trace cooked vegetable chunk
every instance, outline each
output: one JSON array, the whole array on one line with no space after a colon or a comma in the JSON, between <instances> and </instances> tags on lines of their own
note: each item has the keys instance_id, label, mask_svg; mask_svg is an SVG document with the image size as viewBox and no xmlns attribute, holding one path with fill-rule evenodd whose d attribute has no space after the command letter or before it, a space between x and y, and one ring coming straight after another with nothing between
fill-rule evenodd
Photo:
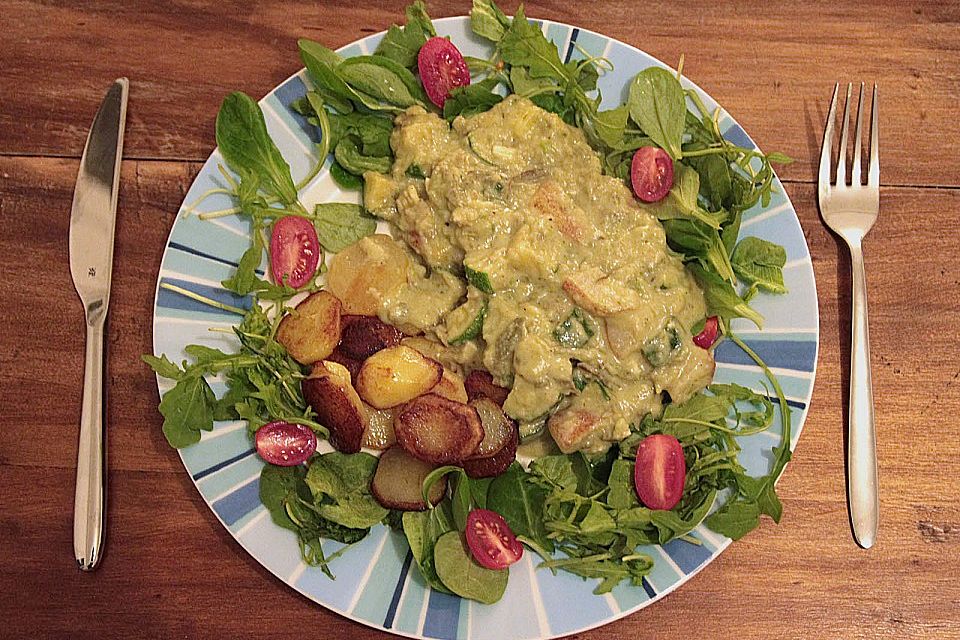
<instances>
[{"instance_id":1,"label":"cooked vegetable chunk","mask_svg":"<svg viewBox=\"0 0 960 640\"><path fill-rule=\"evenodd\" d=\"M475 454L484 436L484 432L477 410L472 407L431 393L417 398L406 404L396 416L395 429L398 444L416 458L438 464L457 463Z\"/></svg>"},{"instance_id":2,"label":"cooked vegetable chunk","mask_svg":"<svg viewBox=\"0 0 960 640\"><path fill-rule=\"evenodd\" d=\"M357 390L364 401L378 409L385 409L397 406L409 401L429 391L442 379L443 366L412 348L402 345L398 345L378 352L368 358L363 364L357 377Z\"/></svg>"},{"instance_id":3,"label":"cooked vegetable chunk","mask_svg":"<svg viewBox=\"0 0 960 640\"><path fill-rule=\"evenodd\" d=\"M306 298L282 319L276 333L276 338L299 363L310 364L326 359L332 352L340 340L341 334L341 301L336 297L327 291L319 291Z\"/></svg>"}]
</instances>

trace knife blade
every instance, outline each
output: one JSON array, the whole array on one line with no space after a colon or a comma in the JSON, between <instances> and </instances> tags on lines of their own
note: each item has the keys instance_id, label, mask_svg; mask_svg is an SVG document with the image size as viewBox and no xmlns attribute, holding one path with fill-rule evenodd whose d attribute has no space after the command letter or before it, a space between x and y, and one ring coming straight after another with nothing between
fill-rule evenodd
<instances>
[{"instance_id":1,"label":"knife blade","mask_svg":"<svg viewBox=\"0 0 960 640\"><path fill-rule=\"evenodd\" d=\"M94 570L101 559L105 532L106 488L106 457L105 453L106 399L103 374L105 364L103 342L110 292L118 189L128 92L128 80L120 77L108 90L93 121L81 159L71 213L69 240L70 269L74 284L84 308L86 324L85 359L74 511L74 552L79 568L85 571Z\"/></svg>"}]
</instances>

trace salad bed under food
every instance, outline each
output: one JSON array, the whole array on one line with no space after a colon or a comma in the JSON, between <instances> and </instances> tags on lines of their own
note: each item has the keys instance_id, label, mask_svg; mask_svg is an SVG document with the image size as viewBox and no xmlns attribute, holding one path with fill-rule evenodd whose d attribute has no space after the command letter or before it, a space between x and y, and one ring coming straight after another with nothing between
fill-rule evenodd
<instances>
[{"instance_id":1,"label":"salad bed under food","mask_svg":"<svg viewBox=\"0 0 960 640\"><path fill-rule=\"evenodd\" d=\"M777 382L763 363L728 328L734 316L762 322L747 303L759 290L783 294L784 249L757 238L738 239L741 212L770 198L773 175L769 160L787 160L731 145L720 136L715 117L668 71L654 67L637 73L624 106L601 112L596 82L608 62L590 57L562 63L554 46L519 11L512 20L487 0L473 0L473 31L496 44L490 60L464 59L450 42L438 37L420 1L407 8L407 25L391 28L373 55L346 59L314 42L300 41L301 55L315 87L293 106L321 130L320 165L300 186L268 134L259 107L243 93L226 97L217 120L217 145L232 173L222 170L238 205L224 214L247 216L252 224L251 246L224 288L256 300L236 327L237 353L187 346L192 361L176 365L163 356L144 356L158 374L177 381L159 404L170 445L190 446L217 420L245 419L265 465L260 480L261 499L277 524L296 532L304 559L329 573L322 540L355 543L382 522L404 533L423 577L434 588L483 602L496 602L525 546L543 557L541 566L599 580L597 594L626 579L638 585L653 563L638 547L683 538L700 523L735 540L757 526L762 513L778 521L782 510L773 485L790 456L790 411ZM736 438L769 428L775 416L770 398L738 385L711 384L716 339L732 339L763 367L779 399L784 426L771 475L754 479L738 464ZM342 187L362 189L363 206L330 202L306 209L298 196L330 156L330 173ZM217 399L204 376L219 373L228 381L228 393ZM256 275L266 251L273 281ZM335 451L317 453L317 438L326 439ZM391 235L375 234L378 219L389 224Z\"/></svg>"}]
</instances>

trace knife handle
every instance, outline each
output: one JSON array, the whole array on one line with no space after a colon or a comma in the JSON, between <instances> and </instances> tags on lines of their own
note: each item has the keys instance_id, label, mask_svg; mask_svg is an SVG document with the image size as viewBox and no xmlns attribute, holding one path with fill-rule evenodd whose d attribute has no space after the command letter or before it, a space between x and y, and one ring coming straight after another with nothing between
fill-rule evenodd
<instances>
[{"instance_id":1,"label":"knife handle","mask_svg":"<svg viewBox=\"0 0 960 640\"><path fill-rule=\"evenodd\" d=\"M87 310L85 362L82 405L78 453L74 515L74 551L79 568L84 571L92 571L100 562L105 533L106 489L106 459L105 444L106 402L103 378L105 363L103 339L106 313L105 308L93 305Z\"/></svg>"}]
</instances>

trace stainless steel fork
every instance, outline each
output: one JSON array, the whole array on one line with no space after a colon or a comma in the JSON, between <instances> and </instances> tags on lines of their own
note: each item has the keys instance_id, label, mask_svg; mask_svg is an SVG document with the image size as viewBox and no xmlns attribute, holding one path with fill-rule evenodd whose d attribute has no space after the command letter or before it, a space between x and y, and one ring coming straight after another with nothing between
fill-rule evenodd
<instances>
[{"instance_id":1,"label":"stainless steel fork","mask_svg":"<svg viewBox=\"0 0 960 640\"><path fill-rule=\"evenodd\" d=\"M879 515L876 450L865 275L861 241L875 223L879 212L879 140L877 88L874 84L871 109L870 154L866 185L862 181L862 120L865 109L863 82L860 87L850 184L847 184L846 160L852 87L848 84L844 108L835 182L831 182L831 163L837 101L840 87L839 82L835 88L825 129L819 169L818 192L820 211L825 224L847 242L851 257L853 286L852 319L847 466L848 470L847 485L850 514L855 538L862 548L870 548L876 541Z\"/></svg>"}]
</instances>

